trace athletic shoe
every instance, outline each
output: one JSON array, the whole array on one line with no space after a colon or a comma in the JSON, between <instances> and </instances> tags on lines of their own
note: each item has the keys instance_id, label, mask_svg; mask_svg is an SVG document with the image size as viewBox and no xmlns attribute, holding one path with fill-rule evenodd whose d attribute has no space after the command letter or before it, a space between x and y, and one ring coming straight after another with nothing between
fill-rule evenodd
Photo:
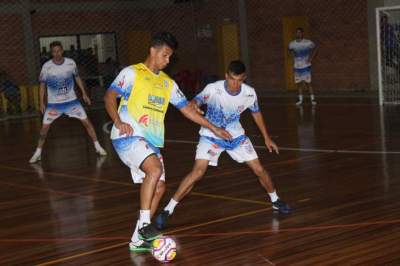
<instances>
[{"instance_id":1,"label":"athletic shoe","mask_svg":"<svg viewBox=\"0 0 400 266\"><path fill-rule=\"evenodd\" d=\"M152 247L150 243L144 241L140 241L135 243L134 242L130 242L129 245L129 249L131 252L142 253L147 253L152 251Z\"/></svg>"},{"instance_id":2,"label":"athletic shoe","mask_svg":"<svg viewBox=\"0 0 400 266\"><path fill-rule=\"evenodd\" d=\"M96 154L97 153L101 156L106 156L107 154L107 153L102 147L98 147L96 150Z\"/></svg>"},{"instance_id":3,"label":"athletic shoe","mask_svg":"<svg viewBox=\"0 0 400 266\"><path fill-rule=\"evenodd\" d=\"M143 227L139 229L139 239L145 241L150 242L162 236L161 232L160 232L151 224L144 224L144 226Z\"/></svg>"},{"instance_id":4,"label":"athletic shoe","mask_svg":"<svg viewBox=\"0 0 400 266\"><path fill-rule=\"evenodd\" d=\"M272 202L272 205L273 209L278 211L283 214L289 214L291 211L291 209L288 204L283 201L279 199L274 202Z\"/></svg>"},{"instance_id":5,"label":"athletic shoe","mask_svg":"<svg viewBox=\"0 0 400 266\"><path fill-rule=\"evenodd\" d=\"M316 105L318 103L314 100L312 101L311 102L312 105Z\"/></svg>"},{"instance_id":6,"label":"athletic shoe","mask_svg":"<svg viewBox=\"0 0 400 266\"><path fill-rule=\"evenodd\" d=\"M35 152L29 161L30 164L35 163L41 160L41 153Z\"/></svg>"},{"instance_id":7,"label":"athletic shoe","mask_svg":"<svg viewBox=\"0 0 400 266\"><path fill-rule=\"evenodd\" d=\"M297 107L298 106L302 105L303 102L301 101L297 101L299 102L296 102Z\"/></svg>"},{"instance_id":8,"label":"athletic shoe","mask_svg":"<svg viewBox=\"0 0 400 266\"><path fill-rule=\"evenodd\" d=\"M170 214L169 215L169 211L165 210L163 210L156 218L156 226L158 230L164 230L166 227L167 221Z\"/></svg>"}]
</instances>

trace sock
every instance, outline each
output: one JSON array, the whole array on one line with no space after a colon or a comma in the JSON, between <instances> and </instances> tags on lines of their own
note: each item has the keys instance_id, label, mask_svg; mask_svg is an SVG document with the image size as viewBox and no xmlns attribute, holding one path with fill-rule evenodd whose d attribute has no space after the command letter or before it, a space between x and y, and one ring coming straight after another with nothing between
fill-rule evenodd
<instances>
[{"instance_id":1,"label":"sock","mask_svg":"<svg viewBox=\"0 0 400 266\"><path fill-rule=\"evenodd\" d=\"M304 101L303 100L303 96L304 95L300 94L298 96L300 102Z\"/></svg>"},{"instance_id":2,"label":"sock","mask_svg":"<svg viewBox=\"0 0 400 266\"><path fill-rule=\"evenodd\" d=\"M136 226L133 234L131 238L131 242L136 243L140 242L138 230L139 230L139 219L136 224Z\"/></svg>"},{"instance_id":3,"label":"sock","mask_svg":"<svg viewBox=\"0 0 400 266\"><path fill-rule=\"evenodd\" d=\"M278 200L279 198L275 190L274 192L270 193L268 193L270 197L272 203L273 202L274 202Z\"/></svg>"},{"instance_id":4,"label":"sock","mask_svg":"<svg viewBox=\"0 0 400 266\"><path fill-rule=\"evenodd\" d=\"M34 153L34 154L39 155L41 154L42 150L42 148L37 148Z\"/></svg>"},{"instance_id":5,"label":"sock","mask_svg":"<svg viewBox=\"0 0 400 266\"><path fill-rule=\"evenodd\" d=\"M139 228L142 228L144 224L150 224L151 222L150 214L150 210L140 210L140 216L138 224L139 224Z\"/></svg>"},{"instance_id":6,"label":"sock","mask_svg":"<svg viewBox=\"0 0 400 266\"><path fill-rule=\"evenodd\" d=\"M175 201L172 197L168 204L164 209L164 210L168 211L170 215L173 213L174 209L179 202Z\"/></svg>"},{"instance_id":7,"label":"sock","mask_svg":"<svg viewBox=\"0 0 400 266\"><path fill-rule=\"evenodd\" d=\"M315 100L314 94L312 94L310 95L311 101L313 101Z\"/></svg>"},{"instance_id":8,"label":"sock","mask_svg":"<svg viewBox=\"0 0 400 266\"><path fill-rule=\"evenodd\" d=\"M96 150L102 149L102 148L99 142L98 141L94 141L94 146Z\"/></svg>"}]
</instances>

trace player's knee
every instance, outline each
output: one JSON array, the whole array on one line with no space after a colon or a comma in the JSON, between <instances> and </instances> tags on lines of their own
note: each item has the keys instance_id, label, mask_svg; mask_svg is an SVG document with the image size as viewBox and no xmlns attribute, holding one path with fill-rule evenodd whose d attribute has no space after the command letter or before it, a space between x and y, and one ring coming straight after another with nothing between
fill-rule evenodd
<instances>
[{"instance_id":1,"label":"player's knee","mask_svg":"<svg viewBox=\"0 0 400 266\"><path fill-rule=\"evenodd\" d=\"M161 196L165 193L166 189L166 185L165 182L160 180L157 185L156 189L156 193L159 197L163 197Z\"/></svg>"},{"instance_id":2,"label":"player's knee","mask_svg":"<svg viewBox=\"0 0 400 266\"><path fill-rule=\"evenodd\" d=\"M154 182L158 182L161 177L161 176L163 172L162 167L160 166L156 166L158 167L154 167L147 172L146 175L148 177L154 181Z\"/></svg>"},{"instance_id":3,"label":"player's knee","mask_svg":"<svg viewBox=\"0 0 400 266\"><path fill-rule=\"evenodd\" d=\"M259 177L261 177L267 175L267 173L265 169L263 168L265 167L259 166L257 168L256 166L253 170L254 174L258 176Z\"/></svg>"},{"instance_id":4,"label":"player's knee","mask_svg":"<svg viewBox=\"0 0 400 266\"><path fill-rule=\"evenodd\" d=\"M200 179L204 176L205 172L205 169L199 168L194 168L192 171L192 175L196 181Z\"/></svg>"}]
</instances>

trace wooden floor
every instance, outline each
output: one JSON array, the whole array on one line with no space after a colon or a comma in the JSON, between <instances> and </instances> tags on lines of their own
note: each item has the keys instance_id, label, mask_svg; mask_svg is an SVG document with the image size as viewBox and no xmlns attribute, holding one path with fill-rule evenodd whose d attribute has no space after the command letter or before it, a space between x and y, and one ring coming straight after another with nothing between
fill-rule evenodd
<instances>
[{"instance_id":1,"label":"wooden floor","mask_svg":"<svg viewBox=\"0 0 400 266\"><path fill-rule=\"evenodd\" d=\"M287 216L273 214L266 195L249 169L231 160L226 154L221 158L219 167L210 169L205 178L177 208L165 234L174 237L178 244L178 256L172 265L400 265L400 119L398 106L381 109L367 100L345 99L323 99L315 109L308 105L298 108L285 100L265 99L263 107L271 134L282 149L280 156L268 154L262 147L262 141L254 124L247 114L243 119L244 126L257 148L260 158L272 175L281 197L292 205L294 212ZM34 149L40 125L39 118L0 122L0 265L159 265L150 255L139 255L129 252L127 245L136 220L139 203L138 187L132 184L128 168L123 165L117 157L106 134L108 118L103 111L93 111L88 114L95 125L101 141L109 152L108 158L98 158L79 121L61 118L51 128L40 165L29 165L28 161ZM162 206L168 201L184 174L190 170L193 160L198 128L171 109L167 118L167 144L164 153L166 163L168 190L163 200Z\"/></svg>"}]
</instances>

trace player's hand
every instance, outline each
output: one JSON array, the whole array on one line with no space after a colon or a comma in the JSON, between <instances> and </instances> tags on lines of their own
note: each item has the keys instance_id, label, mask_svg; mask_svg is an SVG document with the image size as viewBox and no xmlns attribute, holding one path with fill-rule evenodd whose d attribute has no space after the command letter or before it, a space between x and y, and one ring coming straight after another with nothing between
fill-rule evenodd
<instances>
[{"instance_id":1,"label":"player's hand","mask_svg":"<svg viewBox=\"0 0 400 266\"><path fill-rule=\"evenodd\" d=\"M195 110L198 114L203 115L204 115L204 113L197 104L198 103L194 100L193 100L189 102L189 107Z\"/></svg>"},{"instance_id":2,"label":"player's hand","mask_svg":"<svg viewBox=\"0 0 400 266\"><path fill-rule=\"evenodd\" d=\"M231 140L232 138L231 134L227 131L224 129L216 127L216 128L212 130L215 135L226 140Z\"/></svg>"},{"instance_id":3,"label":"player's hand","mask_svg":"<svg viewBox=\"0 0 400 266\"><path fill-rule=\"evenodd\" d=\"M39 109L42 114L46 113L45 112L45 110L46 108L44 103L40 103L39 105Z\"/></svg>"},{"instance_id":4,"label":"player's hand","mask_svg":"<svg viewBox=\"0 0 400 266\"><path fill-rule=\"evenodd\" d=\"M133 128L128 124L123 122L118 121L120 122L115 122L115 126L119 129L119 133L120 137L121 135L132 136L134 132Z\"/></svg>"},{"instance_id":5,"label":"player's hand","mask_svg":"<svg viewBox=\"0 0 400 266\"><path fill-rule=\"evenodd\" d=\"M82 96L85 103L89 105L91 105L91 101L89 97L88 98L87 94L83 94Z\"/></svg>"},{"instance_id":6,"label":"player's hand","mask_svg":"<svg viewBox=\"0 0 400 266\"><path fill-rule=\"evenodd\" d=\"M265 144L269 152L272 153L273 151L277 154L279 154L279 149L275 142L273 141L269 138L265 140Z\"/></svg>"}]
</instances>

